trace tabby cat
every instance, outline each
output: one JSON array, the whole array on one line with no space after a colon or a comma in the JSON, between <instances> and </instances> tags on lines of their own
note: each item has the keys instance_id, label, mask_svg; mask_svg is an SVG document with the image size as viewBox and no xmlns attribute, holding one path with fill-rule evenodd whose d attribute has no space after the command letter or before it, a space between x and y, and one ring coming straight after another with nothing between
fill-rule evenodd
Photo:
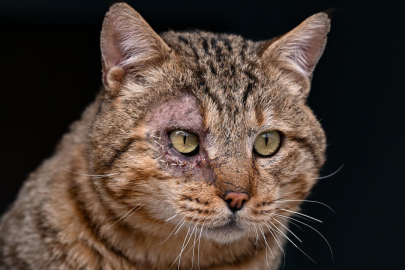
<instances>
[{"instance_id":1,"label":"tabby cat","mask_svg":"<svg viewBox=\"0 0 405 270\"><path fill-rule=\"evenodd\" d=\"M166 32L158 36L137 12L123 2L111 7L105 18L101 34L101 44L104 88L61 141L54 156L46 161L29 176L12 207L2 218L0 228L0 269L245 269L276 269L281 261L283 248L288 232L288 222L316 181L325 157L325 136L320 124L306 103L313 71L324 49L330 26L329 16L323 12L313 15L287 34L262 42L247 41L239 36L198 31L186 32Z\"/></svg>"}]
</instances>

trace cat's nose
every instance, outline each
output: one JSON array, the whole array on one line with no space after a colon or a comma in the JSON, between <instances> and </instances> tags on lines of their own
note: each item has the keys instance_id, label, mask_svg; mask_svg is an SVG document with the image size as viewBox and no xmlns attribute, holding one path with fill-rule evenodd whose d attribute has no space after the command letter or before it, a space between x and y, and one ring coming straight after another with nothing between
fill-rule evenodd
<instances>
[{"instance_id":1,"label":"cat's nose","mask_svg":"<svg viewBox=\"0 0 405 270\"><path fill-rule=\"evenodd\" d=\"M229 192L225 195L224 199L227 203L231 211L235 212L239 210L243 207L244 203L248 201L250 198L248 194L247 193L237 192Z\"/></svg>"}]
</instances>

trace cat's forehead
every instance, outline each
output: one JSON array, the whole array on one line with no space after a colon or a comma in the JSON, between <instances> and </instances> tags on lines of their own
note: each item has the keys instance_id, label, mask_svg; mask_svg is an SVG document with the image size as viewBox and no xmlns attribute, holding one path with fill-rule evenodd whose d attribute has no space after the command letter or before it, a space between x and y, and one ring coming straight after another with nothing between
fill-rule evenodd
<instances>
[{"instance_id":1,"label":"cat's forehead","mask_svg":"<svg viewBox=\"0 0 405 270\"><path fill-rule=\"evenodd\" d=\"M290 101L287 89L288 82L279 78L280 73L276 69L273 73L268 70L264 70L263 64L260 58L260 51L264 44L259 42L254 42L235 35L219 34L197 31L199 32L166 32L163 37L170 47L174 50L185 70L185 77L189 77L187 86L199 100L207 113L205 123L223 128L232 126L232 129L249 129L263 124L263 120L271 114L281 106L273 106Z\"/></svg>"}]
</instances>

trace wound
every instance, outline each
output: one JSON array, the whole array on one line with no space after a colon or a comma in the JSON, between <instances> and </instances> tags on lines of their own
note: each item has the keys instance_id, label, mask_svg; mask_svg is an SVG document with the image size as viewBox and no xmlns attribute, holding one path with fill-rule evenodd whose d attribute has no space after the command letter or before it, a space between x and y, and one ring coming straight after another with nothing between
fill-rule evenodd
<instances>
[{"instance_id":1,"label":"wound","mask_svg":"<svg viewBox=\"0 0 405 270\"><path fill-rule=\"evenodd\" d=\"M158 105L152 109L153 112L148 121L148 133L150 138L151 146L155 151L155 159L159 164L162 170L165 170L177 176L183 176L190 180L198 181L202 181L213 184L214 178L213 174L204 145L206 144L206 132L203 128L203 120L200 106L197 100L194 96L187 94L183 94L182 96L174 97ZM169 137L170 132L177 129L184 130L193 133L198 136L199 150L195 155L189 156L181 153L174 148Z\"/></svg>"}]
</instances>

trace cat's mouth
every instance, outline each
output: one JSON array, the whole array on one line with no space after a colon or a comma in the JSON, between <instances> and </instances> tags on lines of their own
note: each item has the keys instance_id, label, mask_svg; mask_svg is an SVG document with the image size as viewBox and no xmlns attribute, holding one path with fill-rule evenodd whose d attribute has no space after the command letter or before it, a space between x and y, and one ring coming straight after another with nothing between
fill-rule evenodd
<instances>
[{"instance_id":1,"label":"cat's mouth","mask_svg":"<svg viewBox=\"0 0 405 270\"><path fill-rule=\"evenodd\" d=\"M233 219L224 225L208 228L209 231L220 233L221 232L227 233L228 232L241 231L242 229L234 219Z\"/></svg>"},{"instance_id":2,"label":"cat's mouth","mask_svg":"<svg viewBox=\"0 0 405 270\"><path fill-rule=\"evenodd\" d=\"M207 232L206 236L213 241L220 243L229 243L237 240L243 237L246 233L245 231L235 219L232 219L224 225L207 228Z\"/></svg>"}]
</instances>

